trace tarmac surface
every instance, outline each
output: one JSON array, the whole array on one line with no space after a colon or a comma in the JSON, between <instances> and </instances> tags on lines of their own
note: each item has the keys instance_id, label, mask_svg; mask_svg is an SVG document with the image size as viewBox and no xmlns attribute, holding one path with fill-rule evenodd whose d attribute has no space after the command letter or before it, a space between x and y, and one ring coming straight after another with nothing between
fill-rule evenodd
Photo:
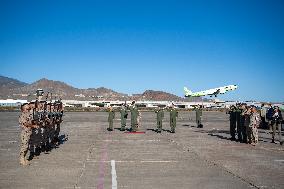
<instances>
[{"instance_id":1,"label":"tarmac surface","mask_svg":"<svg viewBox=\"0 0 284 189\"><path fill-rule=\"evenodd\" d=\"M165 113L163 125L164 130L160 135L152 130L156 128L156 117L154 112L142 112L142 117L140 130L146 133L132 134L119 131L120 123L120 116L117 112L114 124L115 129L112 133L106 130L108 126L107 113L103 112L83 113L66 113L61 128L61 136L67 140L62 140L62 144L47 154L43 153L31 160L31 164L26 167L20 166L18 161L19 149L19 139L20 129L17 123L19 112L0 112L0 188L84 188L113 189L117 188L138 189L163 189L184 188L205 189L203 188L217 189L230 188L234 189L249 188L284 188L284 147L277 144L271 144L271 135L260 129L260 143L256 146L230 141L228 114L217 112L203 112L203 119L204 128L195 128L195 112L179 112L177 123L176 134L169 133L169 114ZM128 119L127 126L131 125Z\"/></svg>"}]
</instances>

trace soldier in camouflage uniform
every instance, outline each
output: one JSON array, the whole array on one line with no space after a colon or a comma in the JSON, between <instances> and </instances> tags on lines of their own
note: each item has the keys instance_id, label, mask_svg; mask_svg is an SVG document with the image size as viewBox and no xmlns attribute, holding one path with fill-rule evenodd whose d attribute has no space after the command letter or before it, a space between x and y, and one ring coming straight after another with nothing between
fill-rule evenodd
<instances>
[{"instance_id":1,"label":"soldier in camouflage uniform","mask_svg":"<svg viewBox=\"0 0 284 189\"><path fill-rule=\"evenodd\" d=\"M60 115L63 115L63 106L61 102L60 101L56 101L54 107L55 115L56 113L55 119L52 125L53 133L52 139L51 143L56 146L58 145L60 141L59 138L60 128L60 124L62 121L62 116Z\"/></svg>"},{"instance_id":2,"label":"soldier in camouflage uniform","mask_svg":"<svg viewBox=\"0 0 284 189\"><path fill-rule=\"evenodd\" d=\"M258 129L261 119L259 114L256 109L256 107L252 107L252 113L250 117L250 127L252 135L252 143L250 144L255 145L258 143Z\"/></svg>"},{"instance_id":3,"label":"soldier in camouflage uniform","mask_svg":"<svg viewBox=\"0 0 284 189\"><path fill-rule=\"evenodd\" d=\"M122 105L122 106L120 110L121 118L121 131L125 131L126 126L126 122L128 114L126 106L126 104Z\"/></svg>"},{"instance_id":4,"label":"soldier in camouflage uniform","mask_svg":"<svg viewBox=\"0 0 284 189\"><path fill-rule=\"evenodd\" d=\"M109 113L108 119L109 125L108 131L113 131L113 121L115 117L115 113L112 107L109 107L109 111L108 109Z\"/></svg>"},{"instance_id":5,"label":"soldier in camouflage uniform","mask_svg":"<svg viewBox=\"0 0 284 189\"><path fill-rule=\"evenodd\" d=\"M32 134L32 128L36 128L37 126L32 123L32 110L29 104L23 104L21 107L21 111L24 112L20 115L19 120L19 124L21 125L22 129L20 137L21 141L20 152L20 158L19 156L20 164L23 165L29 165L27 155L29 148L30 138Z\"/></svg>"},{"instance_id":6,"label":"soldier in camouflage uniform","mask_svg":"<svg viewBox=\"0 0 284 189\"><path fill-rule=\"evenodd\" d=\"M170 121L171 133L175 133L176 123L176 118L178 117L178 113L174 106L174 104L172 104L172 107L171 105L169 112L170 110Z\"/></svg>"},{"instance_id":7,"label":"soldier in camouflage uniform","mask_svg":"<svg viewBox=\"0 0 284 189\"><path fill-rule=\"evenodd\" d=\"M37 92L38 97L37 100L23 105L21 107L21 114L19 118L19 123L22 128L21 137L20 160L20 164L24 165L28 165L27 156L27 152L30 151L30 158L35 154L34 151L39 153L44 150L46 150L46 146L52 141L53 141L55 137L59 135L60 130L58 126L62 121L63 112L63 108L61 100L52 103L52 100L48 105L46 101L42 101L41 99L43 91L40 88ZM54 106L58 107L54 110ZM55 124L57 124L56 130L55 128Z\"/></svg>"},{"instance_id":8,"label":"soldier in camouflage uniform","mask_svg":"<svg viewBox=\"0 0 284 189\"><path fill-rule=\"evenodd\" d=\"M157 108L159 109L154 112L157 114L157 132L160 133L161 133L162 129L162 121L164 117L164 112L162 108Z\"/></svg>"},{"instance_id":9,"label":"soldier in camouflage uniform","mask_svg":"<svg viewBox=\"0 0 284 189\"><path fill-rule=\"evenodd\" d=\"M247 143L250 144L252 143L252 129L250 127L250 117L252 112L250 111L252 111L250 106L247 106L245 111L244 112L244 123L246 130L247 139Z\"/></svg>"}]
</instances>

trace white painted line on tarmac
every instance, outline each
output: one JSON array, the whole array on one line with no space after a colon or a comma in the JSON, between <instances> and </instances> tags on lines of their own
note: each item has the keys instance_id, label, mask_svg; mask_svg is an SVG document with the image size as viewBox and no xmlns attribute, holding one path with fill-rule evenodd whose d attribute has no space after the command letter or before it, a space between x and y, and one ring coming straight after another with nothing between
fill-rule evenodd
<instances>
[{"instance_id":1,"label":"white painted line on tarmac","mask_svg":"<svg viewBox=\"0 0 284 189\"><path fill-rule=\"evenodd\" d=\"M111 169L112 181L112 189L117 189L117 178L115 164L115 160L111 160L111 164L112 170Z\"/></svg>"},{"instance_id":2,"label":"white painted line on tarmac","mask_svg":"<svg viewBox=\"0 0 284 189\"><path fill-rule=\"evenodd\" d=\"M273 161L280 162L284 162L284 159L279 159L281 160L275 160Z\"/></svg>"},{"instance_id":3,"label":"white painted line on tarmac","mask_svg":"<svg viewBox=\"0 0 284 189\"><path fill-rule=\"evenodd\" d=\"M127 140L95 140L98 142L102 141L103 142L119 142L117 141L122 142L128 141L126 142L130 141L134 141L131 139ZM159 142L162 140L135 140L135 142Z\"/></svg>"},{"instance_id":4,"label":"white painted line on tarmac","mask_svg":"<svg viewBox=\"0 0 284 189\"><path fill-rule=\"evenodd\" d=\"M142 163L175 163L179 161L160 161L150 160L147 160L143 161L139 161Z\"/></svg>"},{"instance_id":5,"label":"white painted line on tarmac","mask_svg":"<svg viewBox=\"0 0 284 189\"><path fill-rule=\"evenodd\" d=\"M114 161L117 163L176 163L180 161L170 160L139 160L135 161L127 160L125 161ZM87 159L87 162L90 163L112 163L113 160L109 161L99 161L95 160Z\"/></svg>"}]
</instances>

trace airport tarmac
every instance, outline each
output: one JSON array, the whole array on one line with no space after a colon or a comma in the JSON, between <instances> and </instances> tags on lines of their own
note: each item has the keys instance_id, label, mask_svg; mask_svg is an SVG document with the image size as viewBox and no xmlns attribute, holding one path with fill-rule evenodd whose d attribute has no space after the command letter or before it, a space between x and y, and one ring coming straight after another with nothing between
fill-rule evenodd
<instances>
[{"instance_id":1,"label":"airport tarmac","mask_svg":"<svg viewBox=\"0 0 284 189\"><path fill-rule=\"evenodd\" d=\"M38 158L34 158L29 166L25 167L20 166L18 161L20 129L18 125L19 112L0 112L0 188L83 188L114 189L118 188L137 189L171 189L176 188L193 189L258 188L284 188L284 147L277 144L270 143L271 135L260 129L260 143L256 146L230 141L228 114L217 112L203 112L203 119L204 129L195 128L195 112L180 112L175 135L166 131L159 134L151 130L156 128L156 115L152 112L142 112L141 129L146 133L132 134L122 132L118 129L112 132L107 131L107 113L101 112L66 113L61 128L61 135L65 135L68 140L64 141L58 148L54 149L48 154L41 153ZM166 112L162 129L169 130L169 116ZM119 113L116 113L114 127L119 129L120 125Z\"/></svg>"}]
</instances>

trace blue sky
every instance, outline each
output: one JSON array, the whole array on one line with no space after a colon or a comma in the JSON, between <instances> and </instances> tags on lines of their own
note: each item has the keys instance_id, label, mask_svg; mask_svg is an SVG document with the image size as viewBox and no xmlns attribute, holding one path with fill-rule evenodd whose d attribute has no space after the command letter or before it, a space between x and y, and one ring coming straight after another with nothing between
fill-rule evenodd
<instances>
[{"instance_id":1,"label":"blue sky","mask_svg":"<svg viewBox=\"0 0 284 189\"><path fill-rule=\"evenodd\" d=\"M177 0L169 1L137 1L133 0L127 1L78 1L67 0L63 1L24 1L0 0L0 75L11 77L30 83L44 77L49 79L62 81L79 88L98 87L102 86L129 94L142 92L147 89L161 90L183 96L183 85L195 91L232 84L239 84L239 89L220 97L226 100L245 100L284 101L283 73L284 69L284 1L278 0L245 0L215 1L211 0L181 1Z\"/></svg>"}]
</instances>

